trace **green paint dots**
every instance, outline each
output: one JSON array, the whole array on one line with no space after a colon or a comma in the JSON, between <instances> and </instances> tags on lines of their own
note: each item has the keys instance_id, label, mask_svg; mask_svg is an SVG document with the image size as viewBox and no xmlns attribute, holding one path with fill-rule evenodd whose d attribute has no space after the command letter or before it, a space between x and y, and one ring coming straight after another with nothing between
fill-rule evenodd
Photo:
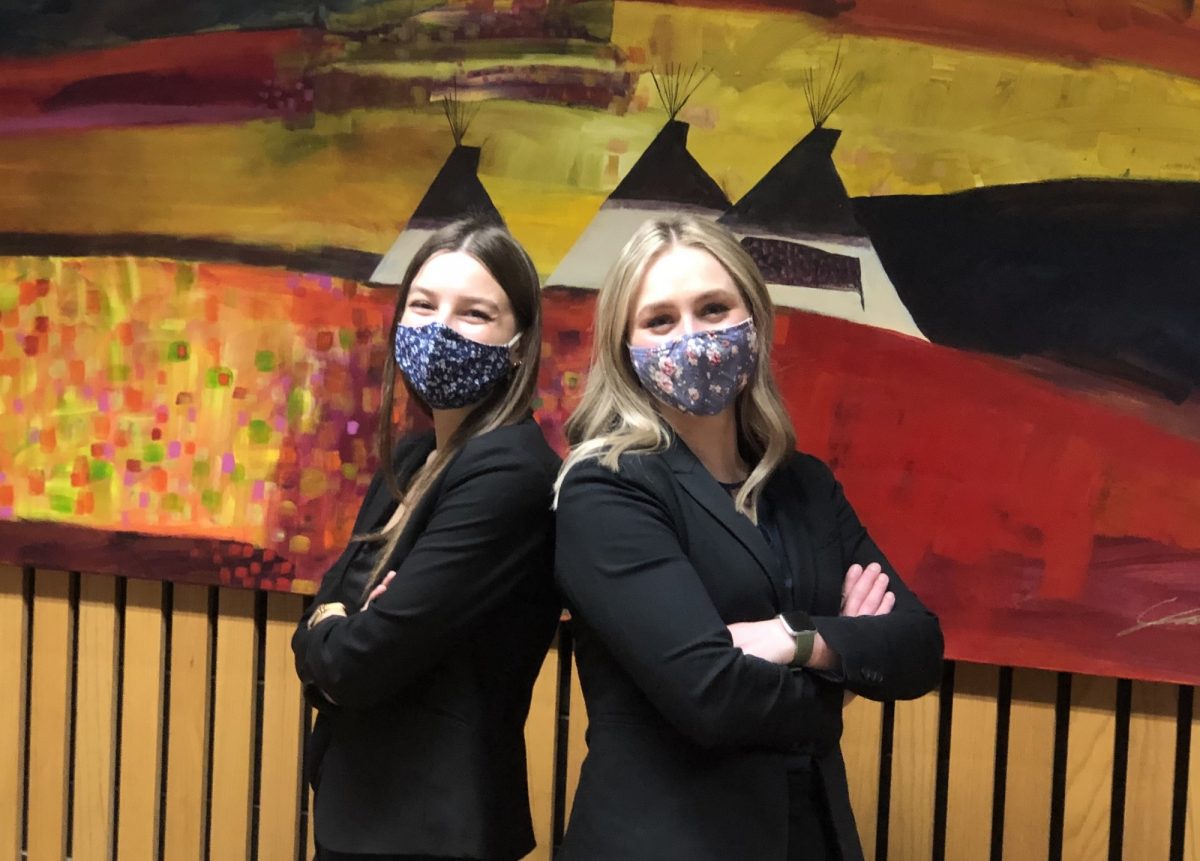
<instances>
[{"instance_id":1,"label":"green paint dots","mask_svg":"<svg viewBox=\"0 0 1200 861\"><path fill-rule=\"evenodd\" d=\"M246 469L243 464L237 463L232 472L231 477L232 481L239 483L245 481L246 477Z\"/></svg>"},{"instance_id":2,"label":"green paint dots","mask_svg":"<svg viewBox=\"0 0 1200 861\"><path fill-rule=\"evenodd\" d=\"M258 371L263 372L269 372L275 369L277 362L275 354L272 351L262 350L256 352L255 359L255 366Z\"/></svg>"},{"instance_id":3,"label":"green paint dots","mask_svg":"<svg viewBox=\"0 0 1200 861\"><path fill-rule=\"evenodd\" d=\"M196 279L194 266L180 263L176 268L175 275L175 284L177 291L183 292L191 288L194 284Z\"/></svg>"},{"instance_id":4,"label":"green paint dots","mask_svg":"<svg viewBox=\"0 0 1200 861\"><path fill-rule=\"evenodd\" d=\"M209 489L203 491L201 495L201 503L205 509L215 514L220 509L221 503L221 494L215 490Z\"/></svg>"},{"instance_id":5,"label":"green paint dots","mask_svg":"<svg viewBox=\"0 0 1200 861\"><path fill-rule=\"evenodd\" d=\"M271 433L269 424L263 420L256 419L249 422L249 434L250 442L256 444L265 444L270 441Z\"/></svg>"},{"instance_id":6,"label":"green paint dots","mask_svg":"<svg viewBox=\"0 0 1200 861\"><path fill-rule=\"evenodd\" d=\"M142 460L147 463L158 463L163 461L165 456L164 448L162 444L157 442L151 442L144 445Z\"/></svg>"},{"instance_id":7,"label":"green paint dots","mask_svg":"<svg viewBox=\"0 0 1200 861\"><path fill-rule=\"evenodd\" d=\"M74 513L74 501L71 496L59 493L50 493L49 500L51 510L57 513L70 514Z\"/></svg>"},{"instance_id":8,"label":"green paint dots","mask_svg":"<svg viewBox=\"0 0 1200 861\"><path fill-rule=\"evenodd\" d=\"M211 474L211 464L209 460L205 459L198 459L193 462L192 469L192 476L194 480L198 480L206 478Z\"/></svg>"},{"instance_id":9,"label":"green paint dots","mask_svg":"<svg viewBox=\"0 0 1200 861\"><path fill-rule=\"evenodd\" d=\"M353 463L343 463L341 466L341 472L344 478L348 480L352 480L356 478L359 470L357 465Z\"/></svg>"},{"instance_id":10,"label":"green paint dots","mask_svg":"<svg viewBox=\"0 0 1200 861\"><path fill-rule=\"evenodd\" d=\"M182 498L179 494L171 492L164 495L161 501L161 507L165 510L172 513L183 513L184 509L184 503Z\"/></svg>"},{"instance_id":11,"label":"green paint dots","mask_svg":"<svg viewBox=\"0 0 1200 861\"><path fill-rule=\"evenodd\" d=\"M111 478L114 472L112 464L105 460L96 459L92 459L89 464L89 481L102 481Z\"/></svg>"},{"instance_id":12,"label":"green paint dots","mask_svg":"<svg viewBox=\"0 0 1200 861\"><path fill-rule=\"evenodd\" d=\"M166 357L166 362L182 362L187 360L190 355L190 347L188 341L173 341L168 345Z\"/></svg>"},{"instance_id":13,"label":"green paint dots","mask_svg":"<svg viewBox=\"0 0 1200 861\"><path fill-rule=\"evenodd\" d=\"M354 332L350 329L344 328L339 330L339 342L343 349L348 349L354 345Z\"/></svg>"},{"instance_id":14,"label":"green paint dots","mask_svg":"<svg viewBox=\"0 0 1200 861\"><path fill-rule=\"evenodd\" d=\"M302 389L297 388L292 390L289 394L288 399L288 418L289 422L294 424L300 421L304 415L306 410L308 399L306 392Z\"/></svg>"},{"instance_id":15,"label":"green paint dots","mask_svg":"<svg viewBox=\"0 0 1200 861\"><path fill-rule=\"evenodd\" d=\"M6 282L0 284L0 312L6 312L18 307L19 302L20 290L19 285L15 283Z\"/></svg>"},{"instance_id":16,"label":"green paint dots","mask_svg":"<svg viewBox=\"0 0 1200 861\"><path fill-rule=\"evenodd\" d=\"M223 367L210 368L206 373L206 387L211 389L222 388L226 388L232 385L233 379L233 370Z\"/></svg>"},{"instance_id":17,"label":"green paint dots","mask_svg":"<svg viewBox=\"0 0 1200 861\"><path fill-rule=\"evenodd\" d=\"M130 366L122 363L113 363L108 370L108 375L111 382L118 383L128 382L131 377L132 373Z\"/></svg>"}]
</instances>

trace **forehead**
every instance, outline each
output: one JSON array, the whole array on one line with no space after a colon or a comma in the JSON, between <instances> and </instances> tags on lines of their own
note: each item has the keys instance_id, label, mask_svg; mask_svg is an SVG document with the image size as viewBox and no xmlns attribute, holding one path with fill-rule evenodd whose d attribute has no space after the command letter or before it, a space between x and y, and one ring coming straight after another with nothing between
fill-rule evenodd
<instances>
[{"instance_id":1,"label":"forehead","mask_svg":"<svg viewBox=\"0 0 1200 861\"><path fill-rule=\"evenodd\" d=\"M649 266L635 297L634 308L666 302L686 301L692 296L716 290L726 289L737 293L737 286L727 271L712 254L702 249L688 246L674 246L663 253Z\"/></svg>"},{"instance_id":2,"label":"forehead","mask_svg":"<svg viewBox=\"0 0 1200 861\"><path fill-rule=\"evenodd\" d=\"M492 275L477 259L463 252L448 251L435 254L424 263L412 281L412 289L446 293L459 293L506 304L507 297L501 286Z\"/></svg>"}]
</instances>

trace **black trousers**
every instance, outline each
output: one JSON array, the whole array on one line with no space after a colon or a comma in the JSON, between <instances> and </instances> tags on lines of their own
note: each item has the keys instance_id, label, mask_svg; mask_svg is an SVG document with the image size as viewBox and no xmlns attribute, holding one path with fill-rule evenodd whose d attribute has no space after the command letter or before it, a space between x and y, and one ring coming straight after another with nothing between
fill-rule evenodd
<instances>
[{"instance_id":1,"label":"black trousers","mask_svg":"<svg viewBox=\"0 0 1200 861\"><path fill-rule=\"evenodd\" d=\"M789 770L789 833L787 861L840 861L841 857L832 818L823 785L817 772L811 769Z\"/></svg>"}]
</instances>

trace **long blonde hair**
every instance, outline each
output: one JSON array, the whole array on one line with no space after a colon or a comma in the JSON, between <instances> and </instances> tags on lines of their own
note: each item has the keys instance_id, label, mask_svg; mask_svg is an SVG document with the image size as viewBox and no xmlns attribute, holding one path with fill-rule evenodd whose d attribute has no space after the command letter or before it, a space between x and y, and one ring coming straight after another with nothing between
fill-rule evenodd
<instances>
[{"instance_id":1,"label":"long blonde hair","mask_svg":"<svg viewBox=\"0 0 1200 861\"><path fill-rule=\"evenodd\" d=\"M413 474L406 487L399 486L393 459L395 383L398 376L404 383L411 399L427 413L431 411L397 370L394 351L388 348L383 371L379 429L377 439L379 464L397 507L385 525L374 532L354 536L352 540L380 542L377 561L363 591L364 600L388 567L413 510L448 464L457 455L468 440L521 419L531 407L536 388L542 339L540 286L536 268L523 248L502 225L466 218L447 225L430 236L414 256L400 285L387 344L393 344L413 280L430 257L442 252L462 252L474 258L494 277L509 299L513 309L518 337L514 368L474 407L443 447Z\"/></svg>"},{"instance_id":2,"label":"long blonde hair","mask_svg":"<svg viewBox=\"0 0 1200 861\"><path fill-rule=\"evenodd\" d=\"M697 248L711 254L728 272L746 302L758 334L760 357L755 373L735 403L739 438L755 461L749 476L734 498L737 509L754 520L760 494L772 473L794 450L795 432L776 385L770 363L770 350L773 339L774 312L768 291L757 265L730 232L710 221L685 214L666 219L650 220L641 225L622 250L598 294L591 364L580 404L566 424L566 437L572 448L559 473L556 494L567 472L578 463L592 459L617 472L622 454L659 452L670 444L671 429L636 376L627 350L629 318L647 271L662 254L677 246Z\"/></svg>"}]
</instances>

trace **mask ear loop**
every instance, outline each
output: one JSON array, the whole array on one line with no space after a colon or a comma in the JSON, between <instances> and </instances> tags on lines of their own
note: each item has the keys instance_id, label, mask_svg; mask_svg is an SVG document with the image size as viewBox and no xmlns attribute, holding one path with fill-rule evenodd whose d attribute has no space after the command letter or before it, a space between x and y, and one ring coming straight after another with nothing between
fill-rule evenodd
<instances>
[{"instance_id":1,"label":"mask ear loop","mask_svg":"<svg viewBox=\"0 0 1200 861\"><path fill-rule=\"evenodd\" d=\"M512 362L512 367L515 368L520 367L521 361L515 358L516 355L514 349L517 344L518 344L524 333L518 332L505 345L510 352L510 359Z\"/></svg>"}]
</instances>

